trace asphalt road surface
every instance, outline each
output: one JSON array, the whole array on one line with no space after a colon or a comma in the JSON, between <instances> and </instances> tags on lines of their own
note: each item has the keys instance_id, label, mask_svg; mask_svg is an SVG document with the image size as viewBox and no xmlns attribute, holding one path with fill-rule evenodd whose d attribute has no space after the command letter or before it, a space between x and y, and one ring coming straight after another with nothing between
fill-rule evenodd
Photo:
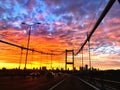
<instances>
[{"instance_id":1,"label":"asphalt road surface","mask_svg":"<svg viewBox=\"0 0 120 90\"><path fill-rule=\"evenodd\" d=\"M97 90L92 87L86 84L80 80L76 77L72 76L71 76L67 78L58 83L49 89L50 90Z\"/></svg>"},{"instance_id":2,"label":"asphalt road surface","mask_svg":"<svg viewBox=\"0 0 120 90\"><path fill-rule=\"evenodd\" d=\"M47 79L44 77L36 78L34 79L30 77L25 77L27 78L23 79L19 77L16 77L13 79L8 78L10 77L6 78L7 77L3 78L1 76L0 81L0 90L97 90L91 87L91 86L86 84L78 78L70 75L66 76L68 77L59 77L48 79Z\"/></svg>"}]
</instances>

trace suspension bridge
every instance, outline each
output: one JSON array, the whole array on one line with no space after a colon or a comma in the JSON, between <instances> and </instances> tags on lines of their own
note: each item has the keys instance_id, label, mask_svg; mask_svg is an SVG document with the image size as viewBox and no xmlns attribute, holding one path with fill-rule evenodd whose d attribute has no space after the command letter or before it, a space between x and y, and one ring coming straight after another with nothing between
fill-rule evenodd
<instances>
[{"instance_id":1,"label":"suspension bridge","mask_svg":"<svg viewBox=\"0 0 120 90\"><path fill-rule=\"evenodd\" d=\"M105 7L99 18L97 20L91 31L88 34L87 32L87 37L82 44L78 47L76 52L74 49L56 50L52 50L48 48L48 52L31 48L29 47L30 41L31 29L31 25L28 35L28 40L27 45L26 47L21 45L16 44L2 40L0 40L0 44L1 43L15 47L21 50L20 54L19 69L9 71L9 69L6 73L4 68L1 72L0 70L0 75L2 76L2 72L3 73L5 74L3 75L8 77L1 77L0 78L0 86L1 90L10 90L19 90L23 89L30 90L119 90L120 88L120 83L119 79L118 82L114 76L112 80L111 78L111 74L113 71L98 71L93 69L92 66L91 51L90 53L91 45L91 38L104 18L110 10L111 8L114 4L116 0L109 0L109 1ZM27 69L28 60L29 54L29 52L32 52L32 58L34 57L34 53L38 53L41 57L40 58L42 59L42 54L43 55L51 56L50 57L50 61L49 59L51 65L50 67L51 69L47 71L45 67L39 70L40 69L35 69L33 70ZM64 71L63 69L59 70L59 69L54 70L52 64L54 64L53 59L56 56L61 56L59 55L64 55ZM85 67L84 68L83 59L83 50L86 44L88 44L88 48L89 56L88 55L89 61L89 65L85 65ZM81 61L81 70L79 71L76 70L75 67L77 55L79 55L81 52L81 57L80 55ZM23 52L24 51L26 56L25 61L24 69L22 71L21 67ZM70 72L68 69L68 65L72 65L72 69ZM120 74L120 72L118 73L117 71L113 73L115 74L113 75ZM71 60L69 60L69 58L70 56ZM8 75L9 76L11 77L9 79ZM119 2L120 4L120 1L118 0ZM23 83L25 84L20 84Z\"/></svg>"},{"instance_id":2,"label":"suspension bridge","mask_svg":"<svg viewBox=\"0 0 120 90\"><path fill-rule=\"evenodd\" d=\"M74 50L68 50L60 51L59 50L59 54L53 53L54 52L58 52L56 49L56 51L54 50L48 50L51 52L45 52L33 49L28 47L29 42L30 38L30 32L29 32L28 39L27 47L26 47L19 45L8 42L1 40L0 41L2 43L10 45L21 49L21 53L22 55L22 50L25 50L34 52L47 55L51 55L52 58L52 55L58 55L65 54L66 56L64 57L66 57L65 60L65 69L67 69L67 64L73 64L73 70L74 68L74 56L76 56L82 51L84 47L87 43L88 41L89 45L89 66L91 69L91 65L90 52L90 39L94 33L97 29L97 28L101 22L108 12L112 6L115 1L116 0L110 0L108 4L106 6L102 13L98 19L92 30L91 30L87 36L87 37L76 53L75 54ZM72 62L67 62L67 52L72 52ZM27 60L28 52L26 52L25 69L26 68ZM31 27L30 25L30 30L28 30L31 31ZM66 51L66 54L65 53Z\"/></svg>"}]
</instances>

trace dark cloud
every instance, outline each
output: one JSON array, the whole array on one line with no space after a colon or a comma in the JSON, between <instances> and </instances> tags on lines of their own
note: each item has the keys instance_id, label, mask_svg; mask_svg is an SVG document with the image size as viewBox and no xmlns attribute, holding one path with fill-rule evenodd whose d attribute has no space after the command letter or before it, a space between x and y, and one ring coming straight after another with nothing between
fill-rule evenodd
<instances>
[{"instance_id":1,"label":"dark cloud","mask_svg":"<svg viewBox=\"0 0 120 90\"><path fill-rule=\"evenodd\" d=\"M43 0L19 0L17 1L13 0L9 1L7 0L3 0L1 1L0 2L0 30L7 30L11 29L18 30L26 30L26 36L27 34L28 28L23 28L21 25L22 22L25 22L29 24L38 22L42 22L41 23L40 27L36 26L32 26L33 29L31 35L35 37L44 37L44 39L49 41L51 40L55 40L55 38L56 38L63 41L61 42L66 42L69 44L67 45L72 45L76 42L76 45L80 45L80 43L84 41L86 37L86 33L90 31L91 30L91 26L94 26L96 20L99 16L103 10L108 1L109 0L95 0L94 2L91 0ZM103 23L99 26L98 30L92 38L93 46L94 44L96 50L101 47L107 47L111 45L112 44L106 44L109 43L113 38L113 40L117 37L116 41L115 42L119 43L119 36L120 36L117 30L119 30L119 24L120 22L116 19L120 18L119 11L119 7L116 2L115 4L109 13L108 12L107 18L104 19ZM10 33L12 34L5 35L7 40L7 36L13 36L11 40L16 42L17 41L13 40L14 36L19 34L20 33ZM106 26L108 30L104 29ZM113 16L117 18L113 19ZM99 28L101 29L99 32ZM114 13L112 12L115 11Z\"/></svg>"}]
</instances>

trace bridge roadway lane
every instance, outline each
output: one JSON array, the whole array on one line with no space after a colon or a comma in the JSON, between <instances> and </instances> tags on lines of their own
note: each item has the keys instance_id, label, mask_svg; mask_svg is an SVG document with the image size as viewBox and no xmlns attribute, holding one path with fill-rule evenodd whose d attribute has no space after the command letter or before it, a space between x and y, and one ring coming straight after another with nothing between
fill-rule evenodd
<instances>
[{"instance_id":1,"label":"bridge roadway lane","mask_svg":"<svg viewBox=\"0 0 120 90\"><path fill-rule=\"evenodd\" d=\"M62 81L58 84L50 88L49 90L95 90L95 89L81 81L76 77L72 76L69 76L69 77Z\"/></svg>"}]
</instances>

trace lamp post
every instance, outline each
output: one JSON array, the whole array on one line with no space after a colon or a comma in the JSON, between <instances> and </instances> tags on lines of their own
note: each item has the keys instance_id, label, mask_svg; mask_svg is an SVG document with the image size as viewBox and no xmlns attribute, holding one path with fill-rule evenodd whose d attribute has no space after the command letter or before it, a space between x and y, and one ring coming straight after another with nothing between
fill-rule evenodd
<instances>
[{"instance_id":1,"label":"lamp post","mask_svg":"<svg viewBox=\"0 0 120 90\"><path fill-rule=\"evenodd\" d=\"M83 69L83 48L82 50L82 71Z\"/></svg>"},{"instance_id":2,"label":"lamp post","mask_svg":"<svg viewBox=\"0 0 120 90\"><path fill-rule=\"evenodd\" d=\"M53 52L51 49L51 71L52 69L52 62L53 56L52 58Z\"/></svg>"},{"instance_id":3,"label":"lamp post","mask_svg":"<svg viewBox=\"0 0 120 90\"><path fill-rule=\"evenodd\" d=\"M23 48L21 48L21 51L19 64L19 70L21 68L22 56L23 52Z\"/></svg>"},{"instance_id":4,"label":"lamp post","mask_svg":"<svg viewBox=\"0 0 120 90\"><path fill-rule=\"evenodd\" d=\"M88 39L88 43L89 55L89 65L90 71L92 69L91 66L91 59L90 48L90 39ZM88 32L87 34L87 39L88 37Z\"/></svg>"},{"instance_id":5,"label":"lamp post","mask_svg":"<svg viewBox=\"0 0 120 90\"><path fill-rule=\"evenodd\" d=\"M31 63L31 67L32 69L32 64L34 52L34 48L32 51L32 54Z\"/></svg>"},{"instance_id":6,"label":"lamp post","mask_svg":"<svg viewBox=\"0 0 120 90\"><path fill-rule=\"evenodd\" d=\"M37 24L42 24L40 23L35 23L31 25L28 24L23 22L22 24L28 26L29 29L28 34L27 49L26 51L25 64L24 69L26 70L27 59L28 57L28 52L30 40L30 38L32 27L33 26Z\"/></svg>"}]
</instances>

